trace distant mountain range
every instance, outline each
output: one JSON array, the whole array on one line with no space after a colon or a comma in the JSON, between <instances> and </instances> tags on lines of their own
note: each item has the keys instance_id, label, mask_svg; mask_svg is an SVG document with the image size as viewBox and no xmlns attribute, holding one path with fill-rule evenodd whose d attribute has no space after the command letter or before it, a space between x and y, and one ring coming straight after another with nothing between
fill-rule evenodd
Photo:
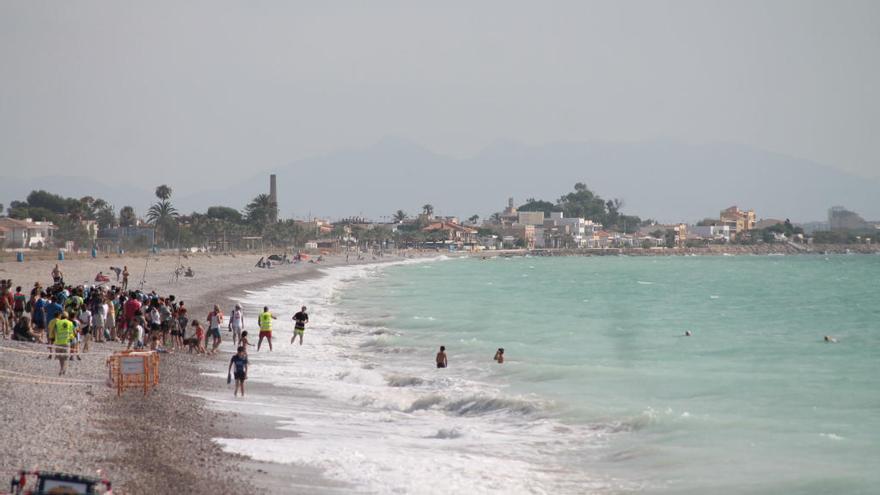
<instances>
[{"instance_id":1,"label":"distant mountain range","mask_svg":"<svg viewBox=\"0 0 880 495\"><path fill-rule=\"evenodd\" d=\"M259 193L268 192L269 173L277 173L281 216L365 217L379 219L401 209L413 215L427 202L433 205L437 214L467 217L475 213L483 217L502 209L511 195L519 205L531 197L553 201L571 190L576 182L584 182L600 196L625 200L624 212L665 221L692 221L717 216L720 210L732 205L755 210L759 218L790 218L794 221L825 220L829 206L843 205L867 218L880 218L880 180L859 177L816 163L733 144L692 145L670 142L628 144L606 143L559 143L537 146L503 142L489 147L475 156L461 159L440 155L406 140L387 138L370 147L340 151L297 161L273 170L266 170L224 189L198 192L188 195L175 194L174 202L181 211L203 210L209 206L221 204L240 208ZM107 185L88 179L74 177L30 180L3 177L0 181L0 203L22 198L34 187L72 196L90 194L106 198L118 207L130 203L141 213L153 200L151 190ZM170 184L178 192L182 186ZM59 183L65 187L47 187Z\"/></svg>"}]
</instances>

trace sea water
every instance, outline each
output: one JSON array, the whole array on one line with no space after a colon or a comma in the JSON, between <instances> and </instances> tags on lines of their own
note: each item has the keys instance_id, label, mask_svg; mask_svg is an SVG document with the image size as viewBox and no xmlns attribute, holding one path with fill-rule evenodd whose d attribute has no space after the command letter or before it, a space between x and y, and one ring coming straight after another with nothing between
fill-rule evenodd
<instances>
[{"instance_id":1,"label":"sea water","mask_svg":"<svg viewBox=\"0 0 880 495\"><path fill-rule=\"evenodd\" d=\"M253 313L266 303L279 315L274 353L251 352L251 379L297 390L294 395L254 396L229 406L272 417L294 433L287 439L217 439L226 449L262 460L310 465L365 492L393 493L879 493L880 476L880 256L737 256L733 257L606 257L461 259L328 269L325 277L246 294L243 300ZM288 344L292 314L305 303L312 318L302 346ZM436 369L433 360L439 346L446 345L450 368ZM498 347L505 348L505 364L498 365L492 359ZM824 343L824 335L833 336L839 343Z\"/></svg>"}]
</instances>

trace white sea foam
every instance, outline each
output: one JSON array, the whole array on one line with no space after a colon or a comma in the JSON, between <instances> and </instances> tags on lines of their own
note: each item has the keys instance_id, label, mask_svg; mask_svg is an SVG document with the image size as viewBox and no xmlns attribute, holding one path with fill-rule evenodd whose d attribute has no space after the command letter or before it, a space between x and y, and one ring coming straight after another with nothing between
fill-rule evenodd
<instances>
[{"instance_id":1,"label":"white sea foam","mask_svg":"<svg viewBox=\"0 0 880 495\"><path fill-rule=\"evenodd\" d=\"M498 387L475 379L474 373L464 365L439 372L408 356L409 350L395 345L390 334L376 334L377 327L358 325L356 315L345 315L336 304L340 290L352 281L379 275L382 265L330 268L324 277L247 293L243 302L253 316L267 303L278 319L272 330L276 338L274 352L251 352L250 381L306 390L305 394L250 395L246 401L216 400L215 407L280 419L283 429L297 432L296 437L265 439L216 439L227 450L260 460L320 467L329 477L354 484L359 490L381 493L497 493L514 491L540 493L578 493L622 488L618 481L589 478L582 469L566 469L557 456L599 442L614 429L611 425L565 426L545 415L545 404L533 397L508 396ZM293 327L291 316L302 305L309 306L310 322L303 346L288 343Z\"/></svg>"}]
</instances>

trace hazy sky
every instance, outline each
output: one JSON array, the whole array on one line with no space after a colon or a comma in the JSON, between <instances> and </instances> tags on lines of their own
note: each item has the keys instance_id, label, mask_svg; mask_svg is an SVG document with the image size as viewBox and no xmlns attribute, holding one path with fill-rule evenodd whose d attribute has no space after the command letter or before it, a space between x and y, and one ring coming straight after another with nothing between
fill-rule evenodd
<instances>
[{"instance_id":1,"label":"hazy sky","mask_svg":"<svg viewBox=\"0 0 880 495\"><path fill-rule=\"evenodd\" d=\"M641 141L666 138L690 143L735 142L820 162L864 176L880 178L880 1L767 1L449 2L315 2L272 1L212 2L4 1L0 5L0 175L97 175L112 183L149 166L149 186L165 181L193 188L222 185L310 155L369 144L389 135L411 139L441 153L466 157L501 139L536 144L559 141Z\"/></svg>"}]
</instances>

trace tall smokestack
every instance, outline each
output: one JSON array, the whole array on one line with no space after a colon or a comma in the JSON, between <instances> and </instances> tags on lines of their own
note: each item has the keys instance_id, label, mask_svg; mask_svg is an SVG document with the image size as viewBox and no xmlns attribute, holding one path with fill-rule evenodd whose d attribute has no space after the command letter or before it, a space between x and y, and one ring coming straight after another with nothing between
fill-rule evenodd
<instances>
[{"instance_id":1,"label":"tall smokestack","mask_svg":"<svg viewBox=\"0 0 880 495\"><path fill-rule=\"evenodd\" d=\"M271 219L270 219L273 223L277 221L278 202L277 193L276 174L270 174L270 189L269 194L272 207L271 214Z\"/></svg>"}]
</instances>

